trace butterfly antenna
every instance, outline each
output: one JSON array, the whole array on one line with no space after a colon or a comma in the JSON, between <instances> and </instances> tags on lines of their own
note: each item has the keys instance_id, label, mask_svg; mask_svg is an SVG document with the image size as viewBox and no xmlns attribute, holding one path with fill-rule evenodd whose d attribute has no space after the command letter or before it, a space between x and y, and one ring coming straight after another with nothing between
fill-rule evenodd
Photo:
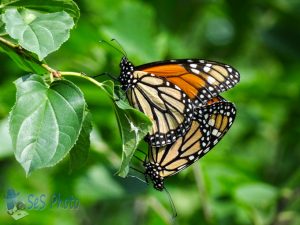
<instances>
[{"instance_id":1,"label":"butterfly antenna","mask_svg":"<svg viewBox=\"0 0 300 225\"><path fill-rule=\"evenodd\" d=\"M170 204L172 208L172 219L175 219L177 216L177 211L175 205L169 192L165 186L164 189L168 197Z\"/></svg>"},{"instance_id":2,"label":"butterfly antenna","mask_svg":"<svg viewBox=\"0 0 300 225\"><path fill-rule=\"evenodd\" d=\"M123 47L122 46L117 40L113 38L113 39L110 40L116 42L119 47L122 51L118 50L123 53L123 54L127 59L127 54Z\"/></svg>"},{"instance_id":3,"label":"butterfly antenna","mask_svg":"<svg viewBox=\"0 0 300 225\"><path fill-rule=\"evenodd\" d=\"M126 53L122 47L117 40L113 39L110 40L112 41L116 41L117 45L118 43L119 48L118 48L110 43L111 42L104 41L106 40L101 40L98 42L103 43L104 43L111 47L120 53L127 58L127 54Z\"/></svg>"}]
</instances>

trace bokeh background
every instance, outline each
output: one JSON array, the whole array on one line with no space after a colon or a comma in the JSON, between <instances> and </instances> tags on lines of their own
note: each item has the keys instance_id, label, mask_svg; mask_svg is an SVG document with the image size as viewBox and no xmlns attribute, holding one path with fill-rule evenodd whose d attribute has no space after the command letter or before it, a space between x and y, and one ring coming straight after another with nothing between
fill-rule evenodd
<instances>
[{"instance_id":1,"label":"bokeh background","mask_svg":"<svg viewBox=\"0 0 300 225\"><path fill-rule=\"evenodd\" d=\"M220 61L233 66L241 72L241 82L233 89L223 94L225 98L235 103L238 111L237 118L231 129L221 142L206 156L194 165L167 180L166 184L178 212L176 220L171 221L172 211L167 195L163 192L159 192L135 178L121 178L115 175L120 162L121 152L121 141L112 103L105 93L86 81L79 79L71 79L82 89L93 116L94 128L88 162L76 170L70 170L68 157L55 167L38 171L26 178L21 166L15 160L8 135L7 120L9 112L15 101L15 88L12 82L24 73L5 55L0 55L0 203L0 224L73 224L110 224L141 224L152 225L165 224L280 225L296 225L300 224L300 80L300 2L296 0L262 0L258 1L246 0L242 1L234 0L147 0L82 0L77 2L81 11L81 18L76 28L72 30L70 39L60 50L50 55L47 59L49 65L59 70L83 72L89 75L94 75L109 72L118 76L121 53L98 41L116 38L135 65L171 58L202 58ZM5 196L9 188L15 189L19 194L19 199L31 206L36 197L36 207L27 211L29 215L19 221L14 221L6 212ZM75 197L80 203L79 209L55 205L51 207L51 201L54 194L60 194L63 203Z\"/></svg>"}]
</instances>

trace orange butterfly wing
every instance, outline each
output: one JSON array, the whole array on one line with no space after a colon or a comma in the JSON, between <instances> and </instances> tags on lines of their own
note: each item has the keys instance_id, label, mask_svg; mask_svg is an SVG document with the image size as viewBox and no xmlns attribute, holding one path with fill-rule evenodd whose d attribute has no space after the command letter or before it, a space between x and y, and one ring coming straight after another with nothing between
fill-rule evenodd
<instances>
[{"instance_id":1,"label":"orange butterfly wing","mask_svg":"<svg viewBox=\"0 0 300 225\"><path fill-rule=\"evenodd\" d=\"M195 116L190 129L184 136L180 137L172 144L158 148L158 147L149 146L147 157L144 164L145 168L145 176L150 178L154 186L158 190L163 190L164 186L164 179L177 173L195 162L205 155L208 152L220 141L230 128L235 118L236 112L234 104L228 102L220 96L217 96L209 101L207 106L195 108Z\"/></svg>"},{"instance_id":2,"label":"orange butterfly wing","mask_svg":"<svg viewBox=\"0 0 300 225\"><path fill-rule=\"evenodd\" d=\"M240 81L240 76L237 70L230 66L221 63L210 61L200 60L194 59L196 60L173 60L157 62L146 64L136 67L136 70L141 70L148 73L154 74L159 77L163 77L170 82L176 85L188 95L190 99L196 102L200 106L206 103L208 100L229 89L236 85Z\"/></svg>"}]
</instances>

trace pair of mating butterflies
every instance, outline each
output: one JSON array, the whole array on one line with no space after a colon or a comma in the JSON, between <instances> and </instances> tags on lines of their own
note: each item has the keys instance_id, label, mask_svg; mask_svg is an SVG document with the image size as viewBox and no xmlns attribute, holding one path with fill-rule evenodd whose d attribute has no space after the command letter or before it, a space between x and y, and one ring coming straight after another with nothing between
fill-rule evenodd
<instances>
[{"instance_id":1,"label":"pair of mating butterflies","mask_svg":"<svg viewBox=\"0 0 300 225\"><path fill-rule=\"evenodd\" d=\"M149 145L148 153L144 163L146 180L149 177L153 183L154 188L160 191L164 189L164 179L169 176L173 175L192 164L199 159L215 146L225 134L231 126L235 118L236 112L235 105L225 100L219 94L233 87L239 82L240 76L238 72L231 66L216 62L196 59L172 60L155 62L139 66L135 66L124 56L120 62L121 72L119 79L122 88L126 93L129 103L134 107L138 109L145 114L151 119L153 125L151 130L147 137Z\"/></svg>"}]
</instances>

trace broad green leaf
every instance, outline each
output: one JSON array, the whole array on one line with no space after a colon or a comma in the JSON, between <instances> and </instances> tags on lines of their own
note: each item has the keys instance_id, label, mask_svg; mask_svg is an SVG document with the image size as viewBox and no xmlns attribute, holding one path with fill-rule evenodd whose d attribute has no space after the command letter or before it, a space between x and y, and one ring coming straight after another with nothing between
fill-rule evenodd
<instances>
[{"instance_id":1,"label":"broad green leaf","mask_svg":"<svg viewBox=\"0 0 300 225\"><path fill-rule=\"evenodd\" d=\"M0 42L0 52L2 52L8 55L22 70L33 73L40 74L44 74L48 71L39 64L37 63L38 59L36 57L33 53L23 51L22 54L18 54L15 49ZM33 60L36 59L36 61Z\"/></svg>"},{"instance_id":2,"label":"broad green leaf","mask_svg":"<svg viewBox=\"0 0 300 225\"><path fill-rule=\"evenodd\" d=\"M85 102L82 92L74 84L69 81L63 80L55 81L49 86L45 83L41 77L37 75L30 75L17 79L15 82L17 88L16 103L13 108L10 115L10 133L15 154L17 160L23 167L27 174L37 169L52 166L61 161L74 145L78 138L82 125L84 117Z\"/></svg>"},{"instance_id":3,"label":"broad green leaf","mask_svg":"<svg viewBox=\"0 0 300 225\"><path fill-rule=\"evenodd\" d=\"M129 165L135 151L138 146L139 142L144 138L151 128L152 124L149 118L141 112L133 108L126 102L116 95L113 91L114 89L113 82L109 81L106 81L104 86L106 92L118 99L115 99L114 106L116 114L120 132L121 132L122 144L122 160L121 165L117 174L122 177L126 177L129 170Z\"/></svg>"},{"instance_id":4,"label":"broad green leaf","mask_svg":"<svg viewBox=\"0 0 300 225\"><path fill-rule=\"evenodd\" d=\"M3 21L5 25L7 33L13 38L17 40L22 47L38 55L38 58L41 60L47 56L47 55L56 50L69 38L70 30L74 25L72 18L65 12L58 12L54 13L42 14L36 11L23 9L24 10L9 9L5 11L3 17Z\"/></svg>"},{"instance_id":5,"label":"broad green leaf","mask_svg":"<svg viewBox=\"0 0 300 225\"><path fill-rule=\"evenodd\" d=\"M72 0L46 0L48 1L42 0L9 0L4 3L3 2L3 7L6 6L25 7L23 8L34 9L40 11L51 13L52 12L57 12L64 11L68 13L74 20L76 24L80 16L80 11L76 3Z\"/></svg>"},{"instance_id":6,"label":"broad green leaf","mask_svg":"<svg viewBox=\"0 0 300 225\"><path fill-rule=\"evenodd\" d=\"M91 116L90 112L86 110L85 112L84 119L81 131L77 141L75 145L70 152L70 169L72 170L81 168L86 162L88 158L90 143L90 135L92 128L91 120Z\"/></svg>"}]
</instances>

